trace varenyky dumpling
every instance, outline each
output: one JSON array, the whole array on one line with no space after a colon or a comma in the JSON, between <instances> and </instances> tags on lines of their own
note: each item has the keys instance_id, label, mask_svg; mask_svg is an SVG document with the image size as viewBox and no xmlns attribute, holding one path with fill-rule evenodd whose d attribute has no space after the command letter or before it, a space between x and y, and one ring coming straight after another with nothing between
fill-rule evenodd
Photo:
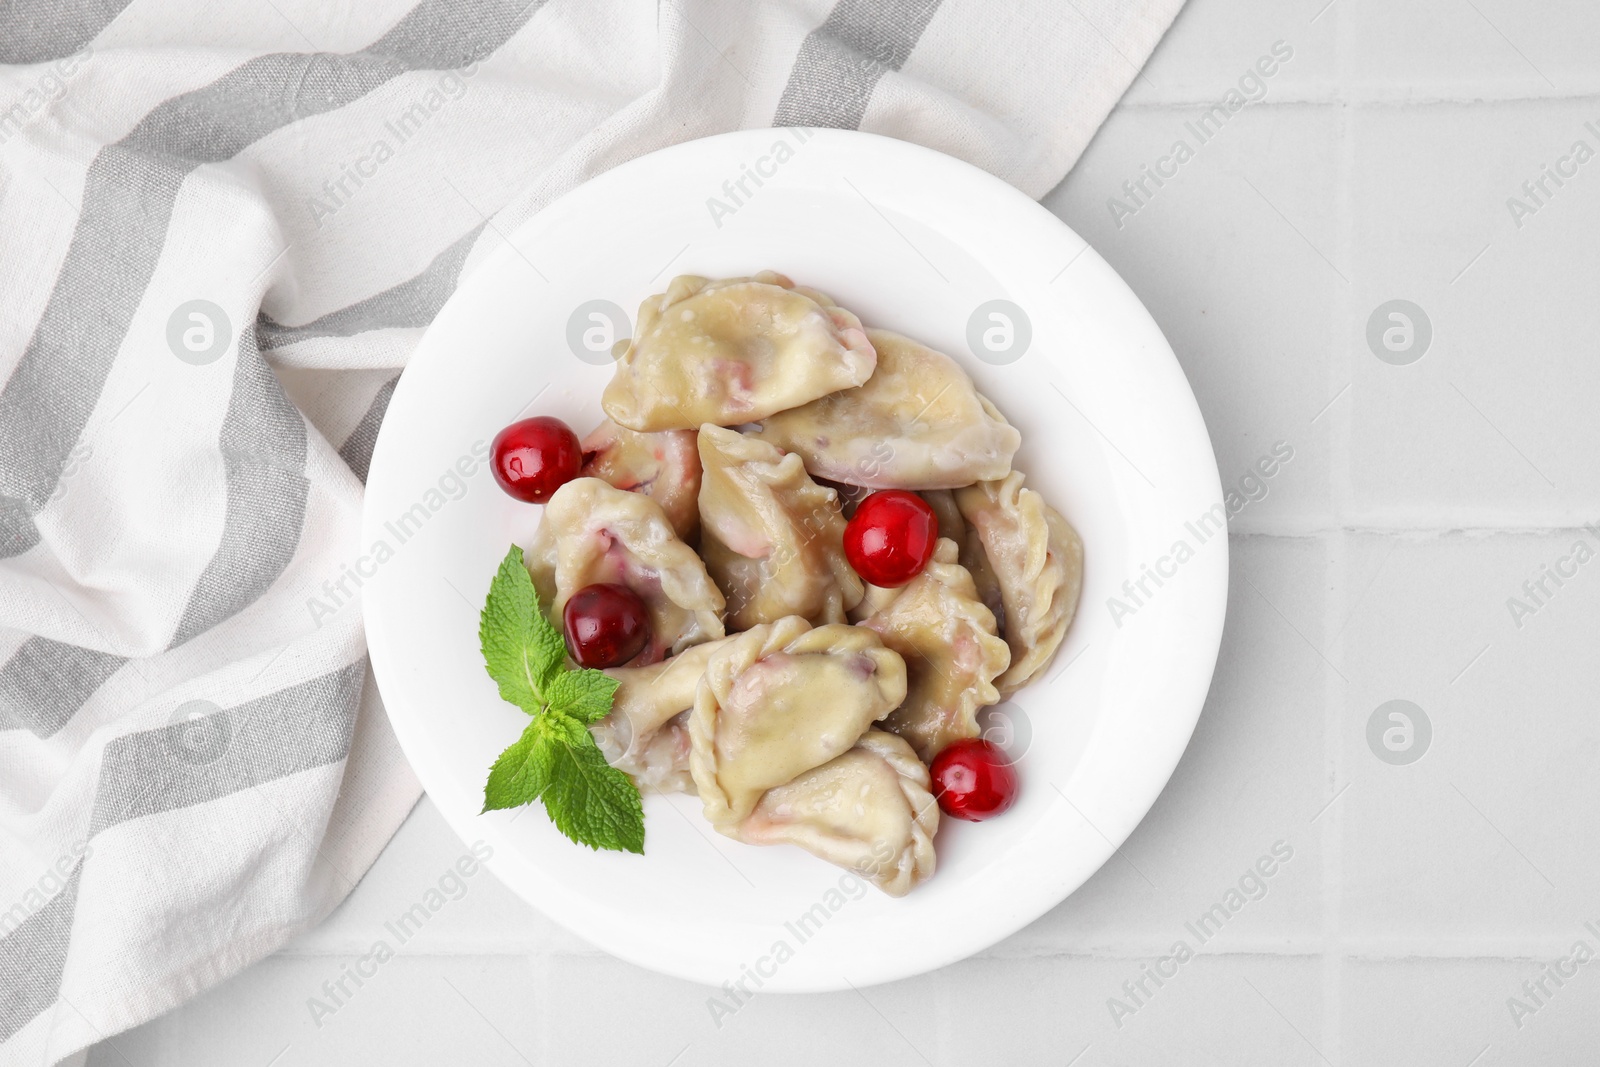
<instances>
[{"instance_id":1,"label":"varenyky dumpling","mask_svg":"<svg viewBox=\"0 0 1600 1067\"><path fill-rule=\"evenodd\" d=\"M691 772L707 818L719 831L737 837L737 828L768 790L787 783L852 748L865 730L905 701L906 666L898 654L886 648L872 630L838 623L811 628L803 619L791 616L737 635L710 656L689 720Z\"/></svg>"},{"instance_id":2,"label":"varenyky dumpling","mask_svg":"<svg viewBox=\"0 0 1600 1067\"><path fill-rule=\"evenodd\" d=\"M1003 636L1005 629L1005 609L998 582L975 532L968 529L965 519L956 504L954 491L945 489L921 491L919 495L930 505L936 516L939 534L956 542L959 550L958 559L972 577L978 598L990 610L997 622L998 632ZM875 587L870 587L863 605L873 598ZM858 613L864 609L858 606Z\"/></svg>"},{"instance_id":3,"label":"varenyky dumpling","mask_svg":"<svg viewBox=\"0 0 1600 1067\"><path fill-rule=\"evenodd\" d=\"M838 498L842 513L847 520L853 516L857 508L874 490L865 487L849 485L814 476L813 480L824 487L833 490Z\"/></svg>"},{"instance_id":4,"label":"varenyky dumpling","mask_svg":"<svg viewBox=\"0 0 1600 1067\"><path fill-rule=\"evenodd\" d=\"M787 451L799 453L813 476L853 485L875 488L929 489L954 488L1005 476L1021 443L1020 434L978 390L953 358L891 331L874 329L866 332L877 354L877 368L863 386L831 394L808 404L762 418L759 436Z\"/></svg>"},{"instance_id":5,"label":"varenyky dumpling","mask_svg":"<svg viewBox=\"0 0 1600 1067\"><path fill-rule=\"evenodd\" d=\"M642 598L650 612L652 642L628 665L645 665L693 645L725 635L721 618L725 600L710 578L700 557L678 538L660 505L644 494L620 490L599 479L581 477L564 484L550 499L525 559L541 603L547 605L553 621L560 628L562 610L571 595L589 584L604 582L626 585Z\"/></svg>"},{"instance_id":6,"label":"varenyky dumpling","mask_svg":"<svg viewBox=\"0 0 1600 1067\"><path fill-rule=\"evenodd\" d=\"M726 626L734 632L796 614L815 624L845 621L845 613L861 599L864 584L843 557L842 540L845 523L836 494L812 482L798 456L784 454L773 446L732 430L707 425L699 431L699 454L703 468L699 504L703 529L701 551L708 571L727 599Z\"/></svg>"},{"instance_id":7,"label":"varenyky dumpling","mask_svg":"<svg viewBox=\"0 0 1600 1067\"><path fill-rule=\"evenodd\" d=\"M732 639L724 638L692 646L678 654L648 666L611 668L604 672L619 682L610 713L589 728L608 763L632 776L642 788L688 792L696 790L689 769L689 739L686 716L694 704L697 688L711 654Z\"/></svg>"},{"instance_id":8,"label":"varenyky dumpling","mask_svg":"<svg viewBox=\"0 0 1600 1067\"><path fill-rule=\"evenodd\" d=\"M959 561L968 571L974 582L979 600L989 609L996 619L1000 634L1004 633L1004 605L999 592L999 585L975 535L969 531L965 520L956 504L954 492L948 489L923 490L918 494L929 504L936 516L939 535L955 542L959 550ZM869 588L868 599L873 597L873 589ZM857 608L858 618L863 609Z\"/></svg>"},{"instance_id":9,"label":"varenyky dumpling","mask_svg":"<svg viewBox=\"0 0 1600 1067\"><path fill-rule=\"evenodd\" d=\"M934 512L937 520L939 536L948 538L956 542L959 547L964 543L966 532L965 521L955 503L953 492L948 489L923 490L919 494Z\"/></svg>"},{"instance_id":10,"label":"varenyky dumpling","mask_svg":"<svg viewBox=\"0 0 1600 1067\"><path fill-rule=\"evenodd\" d=\"M862 875L891 896L901 896L934 873L936 859L933 843L939 820L939 807L930 793L929 773L903 739L878 729L868 729L850 750L786 783L768 790L750 815L739 824L737 838L754 845L794 844L829 862Z\"/></svg>"},{"instance_id":11,"label":"varenyky dumpling","mask_svg":"<svg viewBox=\"0 0 1600 1067\"><path fill-rule=\"evenodd\" d=\"M1054 656L1075 613L1082 583L1083 545L1075 529L1036 492L1023 487L1023 474L1013 471L1004 478L955 490L954 499L968 527L963 558L982 596L986 584L1002 604L1001 632L1011 650L1011 664L995 683L1001 696L1009 696L1038 674Z\"/></svg>"},{"instance_id":12,"label":"varenyky dumpling","mask_svg":"<svg viewBox=\"0 0 1600 1067\"><path fill-rule=\"evenodd\" d=\"M618 489L642 493L654 499L662 508L681 540L693 545L699 529L698 497L700 485L701 467L695 431L682 429L643 434L620 426L607 419L582 440L583 463L579 476L600 478Z\"/></svg>"},{"instance_id":13,"label":"varenyky dumpling","mask_svg":"<svg viewBox=\"0 0 1600 1067\"><path fill-rule=\"evenodd\" d=\"M896 590L880 590L890 595L859 624L878 633L887 647L901 654L907 668L907 694L904 703L879 725L908 741L922 761L929 762L954 740L979 736L977 709L1000 700L994 681L1010 664L1011 654L1006 642L997 636L996 616L979 599L971 574L957 562L957 543L941 536L931 560L918 577ZM873 586L868 597L880 592Z\"/></svg>"},{"instance_id":14,"label":"varenyky dumpling","mask_svg":"<svg viewBox=\"0 0 1600 1067\"><path fill-rule=\"evenodd\" d=\"M602 395L602 407L614 422L637 431L692 429L708 423L726 427L751 422L867 381L876 364L875 353L857 317L814 290L799 288L781 274L764 272L753 277L711 281L697 276L679 276L664 293L647 298L640 306L635 337L618 360L613 378Z\"/></svg>"}]
</instances>

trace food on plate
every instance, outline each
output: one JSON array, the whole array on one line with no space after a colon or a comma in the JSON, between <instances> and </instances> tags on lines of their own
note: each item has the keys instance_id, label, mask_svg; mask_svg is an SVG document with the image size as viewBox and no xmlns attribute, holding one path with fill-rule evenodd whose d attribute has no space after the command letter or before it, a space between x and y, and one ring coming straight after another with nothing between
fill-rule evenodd
<instances>
[{"instance_id":1,"label":"food on plate","mask_svg":"<svg viewBox=\"0 0 1600 1067\"><path fill-rule=\"evenodd\" d=\"M495 577L479 628L486 663L503 697L531 716L520 738L495 761L485 788L485 811L541 801L559 831L590 847L643 851L642 791L694 793L710 826L745 845L795 845L900 897L933 874L940 812L966 822L998 817L1016 801L1019 780L1004 751L980 737L978 714L1040 676L1063 642L1081 592L1083 547L1075 531L1012 466L1022 437L954 359L903 335L870 329L826 296L768 271L748 278L681 277L642 304L635 338L621 354L601 402L607 417L581 443L555 418L522 420L495 439L496 475L514 497L545 505L526 553L513 546Z\"/></svg>"},{"instance_id":2,"label":"food on plate","mask_svg":"<svg viewBox=\"0 0 1600 1067\"><path fill-rule=\"evenodd\" d=\"M813 476L869 488L929 489L958 487L1005 476L1021 443L1021 435L975 387L971 379L951 357L901 335L874 328L866 332L877 355L877 367L866 383L760 419L762 439L801 455Z\"/></svg>"},{"instance_id":3,"label":"food on plate","mask_svg":"<svg viewBox=\"0 0 1600 1067\"><path fill-rule=\"evenodd\" d=\"M699 431L699 451L704 471L698 499L702 526L701 552L708 571L727 600L726 623L729 630L740 631L796 614L816 624L841 622L862 597L863 581L846 562L841 542L846 528L835 493L812 482L798 456L782 454L776 447L732 430L707 425Z\"/></svg>"},{"instance_id":4,"label":"food on plate","mask_svg":"<svg viewBox=\"0 0 1600 1067\"><path fill-rule=\"evenodd\" d=\"M606 418L582 440L582 476L599 478L617 488L646 494L660 505L680 538L688 544L695 544L699 526L698 496L700 488L701 470L696 431L684 429L645 433L627 429Z\"/></svg>"},{"instance_id":5,"label":"food on plate","mask_svg":"<svg viewBox=\"0 0 1600 1067\"><path fill-rule=\"evenodd\" d=\"M780 273L764 272L753 277L713 281L697 276L676 277L663 293L648 298L640 305L634 339L618 359L615 374L601 397L606 415L621 426L640 431L696 429L707 423L729 427L751 422L867 381L876 364L876 355L857 317L814 289L798 288Z\"/></svg>"},{"instance_id":6,"label":"food on plate","mask_svg":"<svg viewBox=\"0 0 1600 1067\"><path fill-rule=\"evenodd\" d=\"M937 519L939 536L955 541L959 547L965 543L966 531L965 521L955 503L953 491L946 489L920 491L919 495L929 504Z\"/></svg>"},{"instance_id":7,"label":"food on plate","mask_svg":"<svg viewBox=\"0 0 1600 1067\"><path fill-rule=\"evenodd\" d=\"M928 770L902 739L878 729L868 729L850 750L780 786L768 789L750 815L736 826L735 837L751 845L794 844L827 861L862 875L891 896L902 896L933 873L936 861L933 839L939 823L939 807L931 795Z\"/></svg>"},{"instance_id":8,"label":"food on plate","mask_svg":"<svg viewBox=\"0 0 1600 1067\"><path fill-rule=\"evenodd\" d=\"M867 582L879 587L892 588L904 585L918 575L932 557L939 534L938 522L932 509L919 495L903 490L880 490L863 499L849 521L844 536L845 555L851 565Z\"/></svg>"},{"instance_id":9,"label":"food on plate","mask_svg":"<svg viewBox=\"0 0 1600 1067\"><path fill-rule=\"evenodd\" d=\"M1023 487L1023 475L1015 470L1003 478L958 489L953 497L968 527L963 559L989 604L999 600L1001 633L1012 650L1011 664L996 683L1001 696L1009 696L1037 675L1051 661L1071 622L1081 589L1083 546L1075 530L1033 490Z\"/></svg>"},{"instance_id":10,"label":"food on plate","mask_svg":"<svg viewBox=\"0 0 1600 1067\"><path fill-rule=\"evenodd\" d=\"M838 496L842 511L847 520L852 517L859 504L875 491L865 487L848 485L817 476L812 477L820 485L833 490Z\"/></svg>"},{"instance_id":11,"label":"food on plate","mask_svg":"<svg viewBox=\"0 0 1600 1067\"><path fill-rule=\"evenodd\" d=\"M566 647L571 658L581 667L602 668L619 666L637 657L649 642L651 633L648 609L641 597L625 585L601 582L585 586L570 597L563 608L563 629Z\"/></svg>"},{"instance_id":12,"label":"food on plate","mask_svg":"<svg viewBox=\"0 0 1600 1067\"><path fill-rule=\"evenodd\" d=\"M626 772L645 788L694 793L695 787L689 768L689 739L686 714L694 705L696 691L710 656L733 638L724 638L696 645L650 666L613 668L605 673L619 683L610 713L589 728L610 764Z\"/></svg>"},{"instance_id":13,"label":"food on plate","mask_svg":"<svg viewBox=\"0 0 1600 1067\"><path fill-rule=\"evenodd\" d=\"M982 821L1001 814L1012 806L1016 799L1018 783L1013 765L999 747L981 737L956 741L933 760L930 770L933 793L942 811L952 817L969 821Z\"/></svg>"},{"instance_id":14,"label":"food on plate","mask_svg":"<svg viewBox=\"0 0 1600 1067\"><path fill-rule=\"evenodd\" d=\"M689 718L690 768L709 823L731 836L767 790L784 784L850 749L866 730L904 701L906 683L905 662L868 629L844 624L828 624L813 628L803 619L793 616L741 633L710 656Z\"/></svg>"},{"instance_id":15,"label":"food on plate","mask_svg":"<svg viewBox=\"0 0 1600 1067\"><path fill-rule=\"evenodd\" d=\"M871 614L857 615L859 624L878 633L887 647L901 654L907 666L906 700L880 724L909 742L923 761L931 761L954 741L979 736L978 710L1001 699L993 681L1009 666L1010 650L998 635L995 615L979 600L971 574L957 562L957 544L941 537L932 560L917 578L899 589L871 589L862 606L872 605Z\"/></svg>"},{"instance_id":16,"label":"food on plate","mask_svg":"<svg viewBox=\"0 0 1600 1067\"><path fill-rule=\"evenodd\" d=\"M578 475L582 462L582 450L574 432L561 420L545 415L517 421L500 431L493 440L491 447L491 468L498 483L510 495L526 502L543 504L564 484Z\"/></svg>"},{"instance_id":17,"label":"food on plate","mask_svg":"<svg viewBox=\"0 0 1600 1067\"><path fill-rule=\"evenodd\" d=\"M661 507L647 495L619 490L596 478L577 478L558 489L545 507L543 518L525 554L541 602L557 621L569 598L583 587L598 583L617 583L634 591L647 604L652 635L633 665L646 664L700 642L724 636L722 617L724 598L710 578L698 554L678 538Z\"/></svg>"}]
</instances>

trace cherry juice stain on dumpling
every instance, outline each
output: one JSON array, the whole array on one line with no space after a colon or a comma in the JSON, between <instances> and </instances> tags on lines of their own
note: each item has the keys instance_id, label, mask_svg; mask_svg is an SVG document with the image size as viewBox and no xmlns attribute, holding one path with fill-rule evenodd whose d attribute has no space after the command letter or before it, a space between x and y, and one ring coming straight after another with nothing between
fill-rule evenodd
<instances>
[{"instance_id":1,"label":"cherry juice stain on dumpling","mask_svg":"<svg viewBox=\"0 0 1600 1067\"><path fill-rule=\"evenodd\" d=\"M701 463L694 430L674 430L646 433L630 430L607 418L583 439L581 476L599 478L618 489L646 494L660 505L680 538L692 546L698 537L699 521L698 499L701 482Z\"/></svg>"},{"instance_id":2,"label":"cherry juice stain on dumpling","mask_svg":"<svg viewBox=\"0 0 1600 1067\"><path fill-rule=\"evenodd\" d=\"M890 331L873 329L867 333L877 355L876 370L863 386L831 394L805 405L764 418L758 436L787 451L800 454L812 476L855 486L916 490L956 488L1007 475L1022 438L952 357Z\"/></svg>"},{"instance_id":3,"label":"cherry juice stain on dumpling","mask_svg":"<svg viewBox=\"0 0 1600 1067\"><path fill-rule=\"evenodd\" d=\"M732 639L724 638L691 646L680 653L650 665L607 669L606 674L619 682L610 713L589 728L609 764L633 776L640 787L665 791L695 792L689 769L688 711L694 706L696 690L711 655Z\"/></svg>"},{"instance_id":4,"label":"cherry juice stain on dumpling","mask_svg":"<svg viewBox=\"0 0 1600 1067\"><path fill-rule=\"evenodd\" d=\"M713 281L697 276L676 277L664 293L647 298L640 306L636 336L621 356L601 399L606 414L619 425L638 431L693 429L705 424L735 427L866 382L876 365L876 355L857 317L818 291L795 286L787 277L768 271L751 277Z\"/></svg>"},{"instance_id":5,"label":"cherry juice stain on dumpling","mask_svg":"<svg viewBox=\"0 0 1600 1067\"><path fill-rule=\"evenodd\" d=\"M931 794L929 773L904 739L877 729L868 729L850 750L784 784L768 790L748 817L739 824L737 837L746 843L760 845L793 844L826 861L862 875L889 895L899 897L932 875L937 864L933 840L939 826L939 807Z\"/></svg>"},{"instance_id":6,"label":"cherry juice stain on dumpling","mask_svg":"<svg viewBox=\"0 0 1600 1067\"><path fill-rule=\"evenodd\" d=\"M842 544L845 522L836 493L813 482L798 455L785 455L770 444L735 431L707 425L699 433L699 452L703 470L698 503L703 528L701 550L708 571L726 597L728 629L740 631L790 615L800 616L815 624L845 621L845 613L861 599L864 584L844 559Z\"/></svg>"},{"instance_id":7,"label":"cherry juice stain on dumpling","mask_svg":"<svg viewBox=\"0 0 1600 1067\"><path fill-rule=\"evenodd\" d=\"M1000 701L995 681L1008 667L1012 655L1005 641L998 636L996 616L981 601L972 575L957 561L958 549L955 540L940 538L933 559L919 576L898 590L871 587L852 618L881 635L886 646L900 653L907 664L908 690L905 702L883 722L883 728L907 740L922 760L930 762L954 740L979 737L978 708Z\"/></svg>"},{"instance_id":8,"label":"cherry juice stain on dumpling","mask_svg":"<svg viewBox=\"0 0 1600 1067\"><path fill-rule=\"evenodd\" d=\"M1013 471L1001 479L983 482L957 490L952 497L967 527L960 559L975 579L981 600L997 609L1001 632L1011 649L1011 664L995 682L1001 696L1011 695L1045 670L1061 644L1075 614L1081 590L1083 570L1083 544L1075 529L1036 492L1023 486L1023 473Z\"/></svg>"},{"instance_id":9,"label":"cherry juice stain on dumpling","mask_svg":"<svg viewBox=\"0 0 1600 1067\"><path fill-rule=\"evenodd\" d=\"M678 537L661 506L646 495L620 490L599 479L583 477L564 484L551 499L525 558L541 603L545 604L559 627L565 602L578 590L595 583L624 584L643 599L651 617L652 637L645 649L630 665L649 664L696 644L725 636L721 617L725 600L710 578L700 557Z\"/></svg>"},{"instance_id":10,"label":"cherry juice stain on dumpling","mask_svg":"<svg viewBox=\"0 0 1600 1067\"><path fill-rule=\"evenodd\" d=\"M849 750L866 730L904 701L906 684L905 662L868 629L836 623L812 628L802 619L793 616L754 628L730 641L711 655L690 716L691 770L709 822L730 837L768 789L779 786Z\"/></svg>"}]
</instances>

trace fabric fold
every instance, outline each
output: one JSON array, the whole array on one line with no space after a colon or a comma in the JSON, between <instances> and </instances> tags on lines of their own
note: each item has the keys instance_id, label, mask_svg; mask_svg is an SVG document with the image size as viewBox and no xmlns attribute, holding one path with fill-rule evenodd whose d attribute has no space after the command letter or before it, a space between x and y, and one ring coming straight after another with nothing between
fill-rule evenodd
<instances>
[{"instance_id":1,"label":"fabric fold","mask_svg":"<svg viewBox=\"0 0 1600 1067\"><path fill-rule=\"evenodd\" d=\"M0 1062L55 1062L168 1009L280 947L342 901L408 813L418 794L367 669L358 600L321 619L306 604L358 549L362 486L393 387L419 336L466 274L547 202L617 163L678 142L741 127L801 125L860 129L926 144L965 159L1038 197L1064 177L1175 16L1183 0L1106 0L1088 7L1018 0L1001 13L985 0L612 0L561 4L535 0L377 0L370 5L281 0L249 40L217 34L241 0L215 0L196 26L175 6L147 3L130 19L119 1L12 0L0 16L0 97L22 101L0 114L0 306L29 310L0 326L0 626L8 634L0 667Z\"/></svg>"}]
</instances>

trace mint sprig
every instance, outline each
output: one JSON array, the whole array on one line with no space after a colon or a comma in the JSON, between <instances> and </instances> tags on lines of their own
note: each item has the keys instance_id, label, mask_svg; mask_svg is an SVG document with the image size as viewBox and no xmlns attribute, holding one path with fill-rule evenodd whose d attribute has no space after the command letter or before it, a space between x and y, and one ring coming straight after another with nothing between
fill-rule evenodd
<instances>
[{"instance_id":1,"label":"mint sprig","mask_svg":"<svg viewBox=\"0 0 1600 1067\"><path fill-rule=\"evenodd\" d=\"M541 801L554 825L571 840L594 848L642 853L644 833L641 797L631 777L607 764L587 727L609 713L618 682L597 669L568 669L563 637L543 612L520 548L512 545L493 580L480 620L480 643L488 673L498 685L501 696L533 717L519 738L492 765L485 786L484 811L504 809Z\"/></svg>"}]
</instances>

